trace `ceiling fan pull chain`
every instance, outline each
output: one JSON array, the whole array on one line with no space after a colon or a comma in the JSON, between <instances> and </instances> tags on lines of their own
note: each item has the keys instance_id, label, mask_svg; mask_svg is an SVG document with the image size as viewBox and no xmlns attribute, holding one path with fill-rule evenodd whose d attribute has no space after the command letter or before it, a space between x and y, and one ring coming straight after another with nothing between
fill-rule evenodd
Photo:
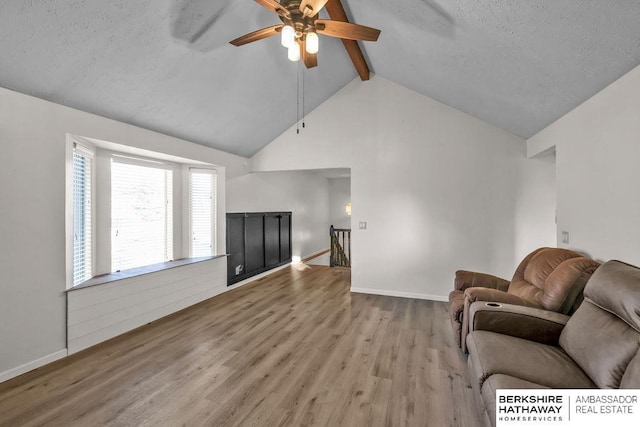
<instances>
[{"instance_id":1,"label":"ceiling fan pull chain","mask_svg":"<svg viewBox=\"0 0 640 427\"><path fill-rule=\"evenodd\" d=\"M305 69L304 67L300 67L302 71L302 127L305 128Z\"/></svg>"}]
</instances>

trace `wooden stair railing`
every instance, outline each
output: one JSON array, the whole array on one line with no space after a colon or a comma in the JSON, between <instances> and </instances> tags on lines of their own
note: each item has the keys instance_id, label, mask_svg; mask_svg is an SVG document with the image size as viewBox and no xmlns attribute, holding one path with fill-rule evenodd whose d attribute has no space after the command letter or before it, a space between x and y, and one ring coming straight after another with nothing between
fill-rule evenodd
<instances>
[{"instance_id":1,"label":"wooden stair railing","mask_svg":"<svg viewBox=\"0 0 640 427\"><path fill-rule=\"evenodd\" d=\"M350 267L351 251L351 229L337 229L332 226L330 228L331 247L330 258L330 267Z\"/></svg>"}]
</instances>

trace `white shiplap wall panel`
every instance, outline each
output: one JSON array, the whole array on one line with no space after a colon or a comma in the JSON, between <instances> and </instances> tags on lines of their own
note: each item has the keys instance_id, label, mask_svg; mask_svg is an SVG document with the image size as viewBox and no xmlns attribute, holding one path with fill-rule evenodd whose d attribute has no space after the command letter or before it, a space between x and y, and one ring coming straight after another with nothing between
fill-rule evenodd
<instances>
[{"instance_id":1,"label":"white shiplap wall panel","mask_svg":"<svg viewBox=\"0 0 640 427\"><path fill-rule=\"evenodd\" d=\"M226 257L210 260L178 267L88 288L73 290L68 293L68 302L67 347L70 354L99 343L219 294L226 290Z\"/></svg>"},{"instance_id":2,"label":"white shiplap wall panel","mask_svg":"<svg viewBox=\"0 0 640 427\"><path fill-rule=\"evenodd\" d=\"M191 264L180 267L174 268L137 276L79 290L70 292L78 306L68 310L71 312L78 310L87 309L93 305L98 305L103 304L111 300L122 298L123 293L121 287L126 286L130 288L126 293L127 297L140 293L148 292L151 289L155 289L164 285L173 283L184 278L188 274L193 274L187 267L195 268L198 264Z\"/></svg>"},{"instance_id":3,"label":"white shiplap wall panel","mask_svg":"<svg viewBox=\"0 0 640 427\"><path fill-rule=\"evenodd\" d=\"M87 288L87 294L73 294L74 304L69 307L69 324L72 326L100 316L141 304L149 301L148 292L152 289L155 296L159 297L173 293L187 291L189 287L195 286L201 282L200 275L205 285L209 282L219 283L220 277L215 276L215 272L211 272L209 266L194 266L176 269L166 270L135 278L114 282L108 293L102 292L88 292L106 285ZM120 286L125 286L129 289L124 293ZM179 282L183 286L175 286Z\"/></svg>"},{"instance_id":4,"label":"white shiplap wall panel","mask_svg":"<svg viewBox=\"0 0 640 427\"><path fill-rule=\"evenodd\" d=\"M116 323L107 328L100 329L90 334L80 336L68 342L68 353L72 354L127 332L175 312L217 295L222 291L213 292L208 290L207 292L176 302L170 306L160 307L152 311L133 317L127 319L119 323Z\"/></svg>"},{"instance_id":5,"label":"white shiplap wall panel","mask_svg":"<svg viewBox=\"0 0 640 427\"><path fill-rule=\"evenodd\" d=\"M96 306L101 311L107 313L88 317L81 322L75 323L78 319L70 320L69 325L69 332L70 336L75 337L86 335L122 322L132 317L139 316L165 306L169 306L174 303L204 293L212 287L206 282L198 282L174 291L170 293L165 293L167 286L164 286L155 293L153 299L149 299L148 293L142 294L137 294L136 301L130 301L126 298L109 301L109 303Z\"/></svg>"}]
</instances>

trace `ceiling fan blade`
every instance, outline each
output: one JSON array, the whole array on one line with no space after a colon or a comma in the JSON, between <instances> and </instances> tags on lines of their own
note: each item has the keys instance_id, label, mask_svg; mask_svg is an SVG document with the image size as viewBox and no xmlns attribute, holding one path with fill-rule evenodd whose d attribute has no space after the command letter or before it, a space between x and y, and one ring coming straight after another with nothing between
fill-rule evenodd
<instances>
[{"instance_id":1,"label":"ceiling fan blade","mask_svg":"<svg viewBox=\"0 0 640 427\"><path fill-rule=\"evenodd\" d=\"M322 8L324 7L328 0L302 0L299 7L300 11L302 12L304 16L309 17L317 15Z\"/></svg>"},{"instance_id":2,"label":"ceiling fan blade","mask_svg":"<svg viewBox=\"0 0 640 427\"><path fill-rule=\"evenodd\" d=\"M315 21L316 29L316 33L344 39L370 41L377 41L380 33L380 30L356 24L355 24L333 20L324 20L318 19Z\"/></svg>"},{"instance_id":3,"label":"ceiling fan blade","mask_svg":"<svg viewBox=\"0 0 640 427\"><path fill-rule=\"evenodd\" d=\"M306 68L312 68L317 66L318 65L317 58L317 54L311 54L306 52L306 40L302 39L300 43L301 55L301 57Z\"/></svg>"},{"instance_id":4,"label":"ceiling fan blade","mask_svg":"<svg viewBox=\"0 0 640 427\"><path fill-rule=\"evenodd\" d=\"M279 3L275 0L254 0L258 3L269 10L277 14L286 18L291 18L290 12L286 9Z\"/></svg>"},{"instance_id":5,"label":"ceiling fan blade","mask_svg":"<svg viewBox=\"0 0 640 427\"><path fill-rule=\"evenodd\" d=\"M341 39L343 44L359 75L363 81L369 80L370 76L370 72L369 67L358 43L356 40ZM326 4L326 10L330 18L335 21L348 22L348 18L340 0L332 0Z\"/></svg>"},{"instance_id":6,"label":"ceiling fan blade","mask_svg":"<svg viewBox=\"0 0 640 427\"><path fill-rule=\"evenodd\" d=\"M236 39L229 43L235 46L239 46L263 39L273 36L277 34L282 30L283 24L280 24L268 27L249 33Z\"/></svg>"}]
</instances>

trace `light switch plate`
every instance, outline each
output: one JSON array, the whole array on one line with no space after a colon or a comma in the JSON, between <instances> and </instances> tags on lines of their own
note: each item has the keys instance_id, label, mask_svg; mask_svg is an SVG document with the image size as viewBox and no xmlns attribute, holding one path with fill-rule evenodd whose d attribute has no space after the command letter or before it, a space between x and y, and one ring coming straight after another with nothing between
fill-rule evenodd
<instances>
[{"instance_id":1,"label":"light switch plate","mask_svg":"<svg viewBox=\"0 0 640 427\"><path fill-rule=\"evenodd\" d=\"M359 229L367 229L367 222L359 222Z\"/></svg>"},{"instance_id":2,"label":"light switch plate","mask_svg":"<svg viewBox=\"0 0 640 427\"><path fill-rule=\"evenodd\" d=\"M569 232L565 231L563 231L562 234L562 243L568 244L569 242Z\"/></svg>"}]
</instances>

